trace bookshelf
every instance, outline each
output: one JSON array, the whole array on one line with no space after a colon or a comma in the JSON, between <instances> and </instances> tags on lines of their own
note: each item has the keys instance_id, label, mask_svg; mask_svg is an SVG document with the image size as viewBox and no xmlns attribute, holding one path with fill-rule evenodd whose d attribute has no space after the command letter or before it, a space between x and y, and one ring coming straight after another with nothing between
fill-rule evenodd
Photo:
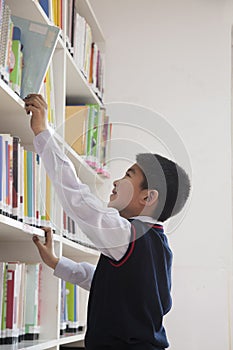
<instances>
[{"instance_id":1,"label":"bookshelf","mask_svg":"<svg viewBox=\"0 0 233 350\"><path fill-rule=\"evenodd\" d=\"M95 172L64 140L64 130L65 108L67 101L83 104L97 104L103 108L104 102L89 84L81 71L76 65L64 39L64 29L63 29L57 43L52 59L53 70L60 73L54 75L54 89L57 127L54 136L73 163L82 181L88 184L93 192L102 192L106 180ZM26 349L31 350L59 350L60 345L73 345L82 346L83 342L85 329L81 332L73 334L60 335L61 281L53 275L53 271L42 263L40 299L40 335L38 340L28 341L22 341L16 344L0 344L0 350ZM0 214L0 261L17 261L29 264L42 262L37 250L31 238L35 232L43 241L44 232L40 229ZM20 138L22 146L28 150L33 150L33 134L30 127L30 118L25 113L23 100L0 78L0 101L5 101L0 103L1 134L9 133ZM78 262L86 261L96 265L99 255L98 251L87 246L79 244L63 237L63 211L55 196L53 200L56 204L56 208L51 219L57 232L54 236L54 249L57 256L65 256ZM44 24L51 24L52 22L46 15L37 0L4 0L10 8L13 15ZM105 45L102 31L88 0L79 0L76 5L80 15L84 17L91 27L94 40L103 54Z\"/></svg>"}]
</instances>

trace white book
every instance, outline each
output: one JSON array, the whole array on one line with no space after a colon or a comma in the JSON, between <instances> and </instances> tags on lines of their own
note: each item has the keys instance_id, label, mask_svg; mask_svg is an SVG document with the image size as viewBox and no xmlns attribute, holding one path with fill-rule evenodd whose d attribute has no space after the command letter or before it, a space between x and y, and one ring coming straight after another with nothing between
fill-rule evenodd
<instances>
[{"instance_id":1,"label":"white book","mask_svg":"<svg viewBox=\"0 0 233 350\"><path fill-rule=\"evenodd\" d=\"M19 331L19 336L23 336L25 333L25 312L24 314L25 308L25 296L26 278L26 265L25 263L21 263L21 276L20 283L19 294L18 301L19 299L18 308L18 316L17 323Z\"/></svg>"},{"instance_id":2,"label":"white book","mask_svg":"<svg viewBox=\"0 0 233 350\"><path fill-rule=\"evenodd\" d=\"M24 221L24 147L22 146L20 146L20 155L19 164L20 162L19 169L19 197L18 195L19 203L19 216L18 220L20 221Z\"/></svg>"},{"instance_id":3,"label":"white book","mask_svg":"<svg viewBox=\"0 0 233 350\"><path fill-rule=\"evenodd\" d=\"M39 330L39 322L38 324L39 316L39 293L40 267L40 263L36 263L38 264L27 264L26 267L26 287L25 310L25 329L26 335L29 334L38 334Z\"/></svg>"},{"instance_id":4,"label":"white book","mask_svg":"<svg viewBox=\"0 0 233 350\"><path fill-rule=\"evenodd\" d=\"M43 162L41 162L41 175L39 183L40 192L39 195L40 206L41 220L41 225L43 226L47 226L46 223L46 171L44 167Z\"/></svg>"}]
</instances>

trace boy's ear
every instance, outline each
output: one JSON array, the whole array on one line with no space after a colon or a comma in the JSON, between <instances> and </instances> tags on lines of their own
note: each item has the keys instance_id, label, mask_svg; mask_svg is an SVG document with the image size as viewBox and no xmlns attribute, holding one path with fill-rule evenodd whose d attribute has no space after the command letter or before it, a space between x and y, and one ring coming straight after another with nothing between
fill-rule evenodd
<instances>
[{"instance_id":1,"label":"boy's ear","mask_svg":"<svg viewBox=\"0 0 233 350\"><path fill-rule=\"evenodd\" d=\"M144 206L151 206L155 204L157 202L159 194L157 190L145 190L145 192L142 197L142 199Z\"/></svg>"}]
</instances>

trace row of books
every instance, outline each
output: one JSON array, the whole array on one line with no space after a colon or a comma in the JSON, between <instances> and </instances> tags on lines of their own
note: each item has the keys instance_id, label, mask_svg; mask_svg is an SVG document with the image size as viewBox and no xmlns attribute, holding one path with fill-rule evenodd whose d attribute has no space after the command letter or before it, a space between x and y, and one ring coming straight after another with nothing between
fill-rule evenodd
<instances>
[{"instance_id":1,"label":"row of books","mask_svg":"<svg viewBox=\"0 0 233 350\"><path fill-rule=\"evenodd\" d=\"M41 279L41 275L42 267L41 263L34 264L30 264L15 262L0 262L0 344L10 344L18 342L22 340L29 340L38 339L40 331L40 301Z\"/></svg>"},{"instance_id":2,"label":"row of books","mask_svg":"<svg viewBox=\"0 0 233 350\"><path fill-rule=\"evenodd\" d=\"M61 28L64 39L66 41L67 47L73 58L76 65L83 74L92 89L101 100L103 99L104 87L104 56L101 52L96 42L94 42L91 28L85 18L79 14L79 10L76 6L77 2L74 0L38 0L47 15L54 24Z\"/></svg>"},{"instance_id":3,"label":"row of books","mask_svg":"<svg viewBox=\"0 0 233 350\"><path fill-rule=\"evenodd\" d=\"M54 218L54 206L51 204L54 203L54 189L38 154L27 150L20 144L20 139L9 134L0 134L0 213L31 225L39 227L41 226L51 226L51 218Z\"/></svg>"},{"instance_id":4,"label":"row of books","mask_svg":"<svg viewBox=\"0 0 233 350\"><path fill-rule=\"evenodd\" d=\"M12 15L10 7L6 4L5 0L0 0L0 74L2 79L23 99L28 93L35 92L39 92L54 51L60 30L58 27L35 22Z\"/></svg>"},{"instance_id":5,"label":"row of books","mask_svg":"<svg viewBox=\"0 0 233 350\"><path fill-rule=\"evenodd\" d=\"M62 232L63 236L64 237L72 241L87 247L94 249L96 249L96 248L86 235L82 232L75 221L67 215L65 211L63 209L63 228Z\"/></svg>"},{"instance_id":6,"label":"row of books","mask_svg":"<svg viewBox=\"0 0 233 350\"><path fill-rule=\"evenodd\" d=\"M87 304L88 296L88 292L83 289L77 285L61 280L61 303L60 326L60 335L64 335L66 333L76 333L84 330L86 324Z\"/></svg>"},{"instance_id":7,"label":"row of books","mask_svg":"<svg viewBox=\"0 0 233 350\"><path fill-rule=\"evenodd\" d=\"M86 105L66 105L65 132L65 140L78 154L82 156L85 160L97 173L106 177L109 177L108 159L109 158L112 129L112 125L110 122L105 109L96 104L90 104Z\"/></svg>"}]
</instances>

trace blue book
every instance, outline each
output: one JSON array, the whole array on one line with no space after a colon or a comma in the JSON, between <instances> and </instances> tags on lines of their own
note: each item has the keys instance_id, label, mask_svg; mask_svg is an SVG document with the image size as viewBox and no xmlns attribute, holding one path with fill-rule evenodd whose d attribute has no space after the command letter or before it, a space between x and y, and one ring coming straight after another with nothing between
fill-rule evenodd
<instances>
[{"instance_id":1,"label":"blue book","mask_svg":"<svg viewBox=\"0 0 233 350\"><path fill-rule=\"evenodd\" d=\"M41 87L45 77L48 68L52 58L53 53L55 49L60 31L60 28L51 25L39 23L29 20L14 16L12 16L12 20L15 26L19 27L21 31L21 42L23 46L23 58L24 62L22 74L22 79L20 97L25 98L28 94L33 93L39 93Z\"/></svg>"},{"instance_id":2,"label":"blue book","mask_svg":"<svg viewBox=\"0 0 233 350\"><path fill-rule=\"evenodd\" d=\"M49 19L49 0L39 0L39 2L40 4L47 16Z\"/></svg>"}]
</instances>

